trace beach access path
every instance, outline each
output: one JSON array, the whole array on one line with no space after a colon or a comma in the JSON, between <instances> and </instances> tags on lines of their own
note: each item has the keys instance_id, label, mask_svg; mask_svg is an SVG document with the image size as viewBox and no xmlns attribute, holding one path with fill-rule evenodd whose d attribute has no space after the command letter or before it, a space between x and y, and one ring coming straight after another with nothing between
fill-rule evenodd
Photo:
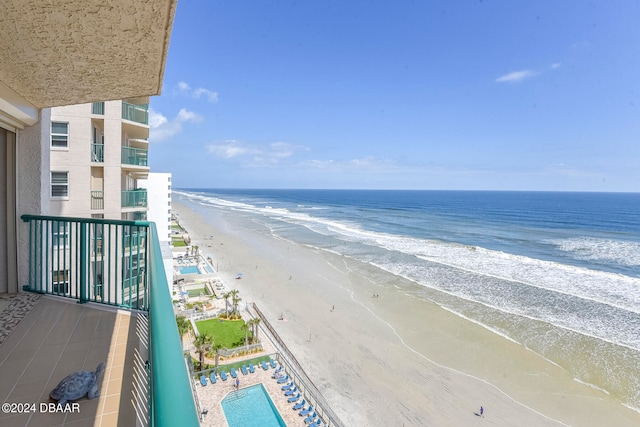
<instances>
[{"instance_id":1,"label":"beach access path","mask_svg":"<svg viewBox=\"0 0 640 427\"><path fill-rule=\"evenodd\" d=\"M197 205L187 201L175 201L173 206L181 225L189 231L192 240L219 268L219 274L230 288L239 290L244 302L256 302L345 425L400 426L563 426L640 425L640 416L603 392L574 381L566 371L517 344L415 296L420 292L416 284L357 261L273 237L268 229L239 215ZM484 417L477 416L480 406L484 406ZM287 322L277 320L283 314Z\"/></svg>"}]
</instances>

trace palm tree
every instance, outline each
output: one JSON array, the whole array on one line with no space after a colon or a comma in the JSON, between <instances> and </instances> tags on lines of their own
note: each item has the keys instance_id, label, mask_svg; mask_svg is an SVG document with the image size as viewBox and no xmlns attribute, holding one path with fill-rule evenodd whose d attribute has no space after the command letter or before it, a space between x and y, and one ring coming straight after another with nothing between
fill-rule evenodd
<instances>
[{"instance_id":1,"label":"palm tree","mask_svg":"<svg viewBox=\"0 0 640 427\"><path fill-rule=\"evenodd\" d=\"M194 344L199 355L200 366L200 370L204 370L204 360L205 354L211 350L214 344L213 338L209 335L205 333L201 334L195 339Z\"/></svg>"},{"instance_id":2,"label":"palm tree","mask_svg":"<svg viewBox=\"0 0 640 427\"><path fill-rule=\"evenodd\" d=\"M239 302L243 299L238 296L239 292L237 289L235 289L231 291L230 290L233 308L233 314L236 315L238 314L238 306Z\"/></svg>"},{"instance_id":3,"label":"palm tree","mask_svg":"<svg viewBox=\"0 0 640 427\"><path fill-rule=\"evenodd\" d=\"M248 337L249 331L251 328L250 321L248 322L244 322L241 327L244 331L245 333L245 347L249 346L248 345Z\"/></svg>"},{"instance_id":4,"label":"palm tree","mask_svg":"<svg viewBox=\"0 0 640 427\"><path fill-rule=\"evenodd\" d=\"M186 334L190 331L192 326L190 321L188 320L183 316L177 316L176 319L177 326L181 341L181 345L182 343L184 346L183 340L183 336Z\"/></svg>"},{"instance_id":5,"label":"palm tree","mask_svg":"<svg viewBox=\"0 0 640 427\"><path fill-rule=\"evenodd\" d=\"M253 343L257 342L258 334L258 326L260 322L260 318L253 318L247 323L251 326L252 332L252 343Z\"/></svg>"},{"instance_id":6,"label":"palm tree","mask_svg":"<svg viewBox=\"0 0 640 427\"><path fill-rule=\"evenodd\" d=\"M229 299L231 296L231 292L225 292L227 293L223 294L223 298L225 299L225 317L227 318L229 317L228 308L229 303Z\"/></svg>"},{"instance_id":7,"label":"palm tree","mask_svg":"<svg viewBox=\"0 0 640 427\"><path fill-rule=\"evenodd\" d=\"M213 350L215 353L215 367L216 369L218 368L220 353L220 349L221 351L224 347L221 345L223 344L215 343L213 345Z\"/></svg>"}]
</instances>

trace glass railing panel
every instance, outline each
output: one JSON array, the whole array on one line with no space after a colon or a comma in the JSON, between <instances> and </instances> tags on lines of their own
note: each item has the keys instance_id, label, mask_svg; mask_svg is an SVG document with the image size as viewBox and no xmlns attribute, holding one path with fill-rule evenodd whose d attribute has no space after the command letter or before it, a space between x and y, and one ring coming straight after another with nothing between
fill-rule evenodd
<instances>
[{"instance_id":1,"label":"glass railing panel","mask_svg":"<svg viewBox=\"0 0 640 427\"><path fill-rule=\"evenodd\" d=\"M104 115L105 107L105 103L103 102L96 102L92 103L92 114L100 115Z\"/></svg>"},{"instance_id":2,"label":"glass railing panel","mask_svg":"<svg viewBox=\"0 0 640 427\"><path fill-rule=\"evenodd\" d=\"M148 166L148 150L141 149L128 147L121 147L121 152L122 164L125 164L141 166Z\"/></svg>"},{"instance_id":3,"label":"glass railing panel","mask_svg":"<svg viewBox=\"0 0 640 427\"><path fill-rule=\"evenodd\" d=\"M92 143L92 154L91 161L94 162L104 162L104 144L102 144Z\"/></svg>"},{"instance_id":4,"label":"glass railing panel","mask_svg":"<svg viewBox=\"0 0 640 427\"><path fill-rule=\"evenodd\" d=\"M122 191L121 202L121 207L125 208L134 207L147 208L147 193L146 189L137 189L135 190Z\"/></svg>"},{"instance_id":5,"label":"glass railing panel","mask_svg":"<svg viewBox=\"0 0 640 427\"><path fill-rule=\"evenodd\" d=\"M128 103L123 101L122 104L122 117L123 119L143 124L148 126L148 105L144 104L140 105Z\"/></svg>"}]
</instances>

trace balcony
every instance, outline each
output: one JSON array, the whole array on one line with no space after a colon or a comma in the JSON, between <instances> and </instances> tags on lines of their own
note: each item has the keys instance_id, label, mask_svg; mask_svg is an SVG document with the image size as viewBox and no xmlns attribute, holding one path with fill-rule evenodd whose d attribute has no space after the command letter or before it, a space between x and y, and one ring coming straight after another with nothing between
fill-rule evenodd
<instances>
[{"instance_id":1,"label":"balcony","mask_svg":"<svg viewBox=\"0 0 640 427\"><path fill-rule=\"evenodd\" d=\"M147 201L147 189L137 189L133 190L122 191L121 202L121 208L145 208L148 206Z\"/></svg>"},{"instance_id":2,"label":"balcony","mask_svg":"<svg viewBox=\"0 0 640 427\"><path fill-rule=\"evenodd\" d=\"M104 162L104 144L92 143L91 162L95 162L102 163Z\"/></svg>"},{"instance_id":3,"label":"balcony","mask_svg":"<svg viewBox=\"0 0 640 427\"><path fill-rule=\"evenodd\" d=\"M60 413L0 414L0 425L106 425L199 426L189 377L176 326L158 241L155 224L146 222L23 215L21 219L29 225L29 284L24 287L29 293L14 294L13 299L24 306L23 314L8 336L0 334L0 378L0 395L4 402L33 402L39 408L40 402L47 402L49 393L65 375L79 370L93 371L100 362L107 363L100 398L92 400L80 399L78 412ZM104 250L96 251L97 241L105 241Z\"/></svg>"},{"instance_id":4,"label":"balcony","mask_svg":"<svg viewBox=\"0 0 640 427\"><path fill-rule=\"evenodd\" d=\"M103 102L96 102L92 103L92 114L97 115L104 115L105 107L105 103Z\"/></svg>"},{"instance_id":5,"label":"balcony","mask_svg":"<svg viewBox=\"0 0 640 427\"><path fill-rule=\"evenodd\" d=\"M130 103L123 101L122 104L122 119L141 124L148 126L148 105L146 104L139 105Z\"/></svg>"},{"instance_id":6,"label":"balcony","mask_svg":"<svg viewBox=\"0 0 640 427\"><path fill-rule=\"evenodd\" d=\"M126 165L130 165L148 167L148 150L136 148L126 147L121 147L121 159L122 164Z\"/></svg>"},{"instance_id":7,"label":"balcony","mask_svg":"<svg viewBox=\"0 0 640 427\"><path fill-rule=\"evenodd\" d=\"M91 194L91 210L103 210L104 208L104 191L93 191L92 189Z\"/></svg>"}]
</instances>

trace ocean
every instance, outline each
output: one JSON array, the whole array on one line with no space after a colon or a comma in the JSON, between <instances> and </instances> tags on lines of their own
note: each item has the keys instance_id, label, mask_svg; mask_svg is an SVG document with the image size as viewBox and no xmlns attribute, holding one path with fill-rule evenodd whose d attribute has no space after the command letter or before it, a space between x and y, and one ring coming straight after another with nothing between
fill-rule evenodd
<instances>
[{"instance_id":1,"label":"ocean","mask_svg":"<svg viewBox=\"0 0 640 427\"><path fill-rule=\"evenodd\" d=\"M273 236L368 263L387 275L404 277L420 285L413 296L431 301L453 313L520 344L567 370L576 380L610 394L632 409L640 412L640 279L640 193L620 193L339 190L272 190L174 189L174 197L204 213L209 209L235 212L265 227Z\"/></svg>"}]
</instances>

